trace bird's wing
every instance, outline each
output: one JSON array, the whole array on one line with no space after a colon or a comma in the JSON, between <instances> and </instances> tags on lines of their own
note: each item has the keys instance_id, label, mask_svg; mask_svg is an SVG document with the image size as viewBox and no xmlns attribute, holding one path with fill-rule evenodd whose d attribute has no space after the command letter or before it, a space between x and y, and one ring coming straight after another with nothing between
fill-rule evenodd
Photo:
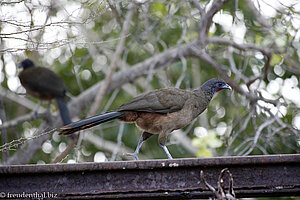
<instances>
[{"instance_id":1,"label":"bird's wing","mask_svg":"<svg viewBox=\"0 0 300 200\"><path fill-rule=\"evenodd\" d=\"M175 112L183 108L184 105L190 94L190 92L188 91L183 90L174 88L166 88L164 89L156 90L145 93L138 96L121 105L118 111L134 111L147 112L162 113L166 113Z\"/></svg>"},{"instance_id":2,"label":"bird's wing","mask_svg":"<svg viewBox=\"0 0 300 200\"><path fill-rule=\"evenodd\" d=\"M65 93L66 89L65 85L63 81L57 74L50 70L46 68L40 67L33 67L22 71L19 76L21 81L25 88L27 88L35 92L37 92L43 94L50 94L59 97L63 97Z\"/></svg>"}]
</instances>

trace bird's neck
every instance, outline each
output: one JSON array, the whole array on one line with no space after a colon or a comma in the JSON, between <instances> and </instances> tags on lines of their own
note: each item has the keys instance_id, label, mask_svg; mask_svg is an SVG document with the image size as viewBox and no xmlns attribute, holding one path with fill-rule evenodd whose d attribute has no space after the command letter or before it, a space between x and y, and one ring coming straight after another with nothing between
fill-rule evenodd
<instances>
[{"instance_id":1,"label":"bird's neck","mask_svg":"<svg viewBox=\"0 0 300 200\"><path fill-rule=\"evenodd\" d=\"M23 70L29 69L35 66L25 66L24 65Z\"/></svg>"},{"instance_id":2,"label":"bird's neck","mask_svg":"<svg viewBox=\"0 0 300 200\"><path fill-rule=\"evenodd\" d=\"M203 97L209 101L212 99L214 94L213 94L210 92L206 90L205 90L201 87L199 88L198 88L192 91L194 92L196 96Z\"/></svg>"}]
</instances>

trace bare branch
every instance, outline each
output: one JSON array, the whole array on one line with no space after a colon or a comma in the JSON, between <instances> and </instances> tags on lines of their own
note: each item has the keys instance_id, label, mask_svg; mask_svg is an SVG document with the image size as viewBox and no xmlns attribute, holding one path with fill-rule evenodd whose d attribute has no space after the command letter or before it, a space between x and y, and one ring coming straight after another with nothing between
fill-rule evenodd
<instances>
[{"instance_id":1,"label":"bare branch","mask_svg":"<svg viewBox=\"0 0 300 200\"><path fill-rule=\"evenodd\" d=\"M10 121L7 121L3 123L0 127L1 131L3 129L14 127L26 121L31 121L37 119L48 119L48 114L50 113L46 112L40 113L42 112L33 114L32 113L18 117Z\"/></svg>"},{"instance_id":2,"label":"bare branch","mask_svg":"<svg viewBox=\"0 0 300 200\"><path fill-rule=\"evenodd\" d=\"M270 28L272 24L271 21L264 17L255 6L252 0L247 0L245 1L248 7L251 11L258 22L262 25L267 28Z\"/></svg>"},{"instance_id":3,"label":"bare branch","mask_svg":"<svg viewBox=\"0 0 300 200\"><path fill-rule=\"evenodd\" d=\"M298 75L299 77L300 75L300 69L299 64L296 63L295 60L294 61L291 57L287 56L286 55L285 61L287 62L288 66L283 66L285 69L289 71Z\"/></svg>"},{"instance_id":4,"label":"bare branch","mask_svg":"<svg viewBox=\"0 0 300 200\"><path fill-rule=\"evenodd\" d=\"M254 44L239 44L231 40L227 40L227 39L215 36L211 36L213 37L209 37L208 40L209 43L225 45L229 45L234 47L238 49L243 51L250 50L258 51L264 54L265 55L269 55L272 53L277 53L279 54L284 52L276 49L271 49L268 47L261 47Z\"/></svg>"},{"instance_id":5,"label":"bare branch","mask_svg":"<svg viewBox=\"0 0 300 200\"><path fill-rule=\"evenodd\" d=\"M254 137L253 142L251 145L251 146L246 153L243 154L245 155L249 155L253 150L255 148L259 138L264 128L265 128L271 125L275 120L275 118L272 118L266 121L262 124L261 124L256 132Z\"/></svg>"},{"instance_id":6,"label":"bare branch","mask_svg":"<svg viewBox=\"0 0 300 200\"><path fill-rule=\"evenodd\" d=\"M122 26L122 22L117 9L116 8L112 3L111 0L106 0L115 17L116 19L116 20L120 26Z\"/></svg>"},{"instance_id":7,"label":"bare branch","mask_svg":"<svg viewBox=\"0 0 300 200\"><path fill-rule=\"evenodd\" d=\"M231 174L227 168L226 168L222 170L219 176L217 184L218 185L218 189L217 190L205 180L203 171L201 169L200 175L202 182L212 191L214 195L213 199L222 200L235 200L235 194L233 188L233 179ZM225 175L225 173L227 173L229 177L229 188L227 193L225 190L225 188L223 184L223 179Z\"/></svg>"},{"instance_id":8,"label":"bare branch","mask_svg":"<svg viewBox=\"0 0 300 200\"><path fill-rule=\"evenodd\" d=\"M214 0L211 6L208 11L204 14L202 16L199 24L198 33L198 39L200 42L200 44L205 44L203 43L207 38L207 34L211 25L213 16L219 11L221 10L221 8L230 0Z\"/></svg>"},{"instance_id":9,"label":"bare branch","mask_svg":"<svg viewBox=\"0 0 300 200\"><path fill-rule=\"evenodd\" d=\"M200 176L202 181L206 186L207 187L216 195L217 195L215 188L206 181L204 175L204 173L201 169L200 174Z\"/></svg>"},{"instance_id":10,"label":"bare branch","mask_svg":"<svg viewBox=\"0 0 300 200\"><path fill-rule=\"evenodd\" d=\"M129 32L130 22L134 13L136 6L134 3L132 3L129 8L129 10L126 16L125 21L123 25L123 30L121 34L121 38L118 44L115 54L114 54L112 62L111 62L109 74L106 77L104 83L99 92L96 96L94 103L93 103L89 113L89 116L95 115L96 112L105 94L109 84L110 84L112 76L113 76L114 72L117 67L118 60L119 60L123 51L125 42L125 37Z\"/></svg>"},{"instance_id":11,"label":"bare branch","mask_svg":"<svg viewBox=\"0 0 300 200\"><path fill-rule=\"evenodd\" d=\"M18 95L2 87L0 87L0 95L4 97L9 100L13 101L31 110L34 110L37 106L38 105L34 103L26 98L21 97ZM47 110L43 108L40 108L41 113L42 112L44 112Z\"/></svg>"},{"instance_id":12,"label":"bare branch","mask_svg":"<svg viewBox=\"0 0 300 200\"><path fill-rule=\"evenodd\" d=\"M204 11L204 10L201 6L199 2L200 1L195 0L191 0L191 1L194 5L199 11L200 15L203 15Z\"/></svg>"},{"instance_id":13,"label":"bare branch","mask_svg":"<svg viewBox=\"0 0 300 200\"><path fill-rule=\"evenodd\" d=\"M10 4L15 4L20 3L26 1L24 0L15 1L11 1L7 0L9 1L2 1L1 0L0 5L4 5L7 4L5 5Z\"/></svg>"},{"instance_id":14,"label":"bare branch","mask_svg":"<svg viewBox=\"0 0 300 200\"><path fill-rule=\"evenodd\" d=\"M69 140L70 143L68 145L66 149L53 160L52 163L58 163L62 161L71 151L75 145L78 141L79 137L79 134L77 134L74 139Z\"/></svg>"},{"instance_id":15,"label":"bare branch","mask_svg":"<svg viewBox=\"0 0 300 200\"><path fill-rule=\"evenodd\" d=\"M110 160L112 161L116 160L116 157L119 150L122 144L122 138L124 131L124 123L121 123L119 127L119 129L117 139L117 145L113 152L112 156Z\"/></svg>"},{"instance_id":16,"label":"bare branch","mask_svg":"<svg viewBox=\"0 0 300 200\"><path fill-rule=\"evenodd\" d=\"M194 48L194 52L196 56L197 56L201 59L210 64L214 67L223 79L236 91L240 93L248 96L252 99L254 98L251 96L239 87L234 81L230 79L226 73L219 64L206 53L205 52L200 50L196 48Z\"/></svg>"},{"instance_id":17,"label":"bare branch","mask_svg":"<svg viewBox=\"0 0 300 200\"><path fill-rule=\"evenodd\" d=\"M3 98L4 97L0 96L0 116L1 122L2 124L6 122L6 115L4 105ZM7 132L6 128L2 128L1 131L2 145L6 144L8 142L7 137ZM9 152L5 150L2 153L2 160L4 164L6 163L9 155Z\"/></svg>"}]
</instances>

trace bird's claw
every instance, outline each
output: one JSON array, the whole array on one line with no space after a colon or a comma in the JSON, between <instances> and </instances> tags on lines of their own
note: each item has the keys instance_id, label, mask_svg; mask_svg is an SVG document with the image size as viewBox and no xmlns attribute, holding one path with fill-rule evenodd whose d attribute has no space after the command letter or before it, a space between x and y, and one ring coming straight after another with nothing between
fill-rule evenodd
<instances>
[{"instance_id":1,"label":"bird's claw","mask_svg":"<svg viewBox=\"0 0 300 200\"><path fill-rule=\"evenodd\" d=\"M129 156L133 157L134 160L139 160L137 153L126 153L127 156Z\"/></svg>"}]
</instances>

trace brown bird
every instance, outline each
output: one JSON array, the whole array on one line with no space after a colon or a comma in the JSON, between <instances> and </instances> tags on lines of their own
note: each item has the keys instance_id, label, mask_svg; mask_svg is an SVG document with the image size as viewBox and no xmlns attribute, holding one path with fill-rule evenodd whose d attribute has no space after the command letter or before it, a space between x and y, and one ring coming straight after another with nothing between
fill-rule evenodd
<instances>
[{"instance_id":1,"label":"brown bird","mask_svg":"<svg viewBox=\"0 0 300 200\"><path fill-rule=\"evenodd\" d=\"M34 62L28 59L24 59L18 66L18 68L23 68L23 71L19 73L19 78L21 83L26 90L27 93L31 95L40 99L39 106L42 100L50 100L55 99L58 105L60 112L61 117L64 125L71 123L71 119L69 113L66 101L64 99L66 91L66 87L63 81L57 74L50 70L46 68L42 67L35 67Z\"/></svg>"},{"instance_id":2,"label":"brown bird","mask_svg":"<svg viewBox=\"0 0 300 200\"><path fill-rule=\"evenodd\" d=\"M232 89L229 85L222 80L214 78L207 81L199 88L190 91L174 88L168 88L150 91L140 95L132 99L120 106L118 110L99 115L76 122L70 124L60 128L60 135L68 135L81 130L89 128L114 119L130 123L135 123L143 132L138 144L136 150L133 154L129 154L136 160L138 160L138 154L143 142L154 134L159 134L158 141L160 145L170 160L172 157L165 145L167 140L167 136L173 131L184 127L190 123L205 110L208 106L215 93L225 89Z\"/></svg>"}]
</instances>

